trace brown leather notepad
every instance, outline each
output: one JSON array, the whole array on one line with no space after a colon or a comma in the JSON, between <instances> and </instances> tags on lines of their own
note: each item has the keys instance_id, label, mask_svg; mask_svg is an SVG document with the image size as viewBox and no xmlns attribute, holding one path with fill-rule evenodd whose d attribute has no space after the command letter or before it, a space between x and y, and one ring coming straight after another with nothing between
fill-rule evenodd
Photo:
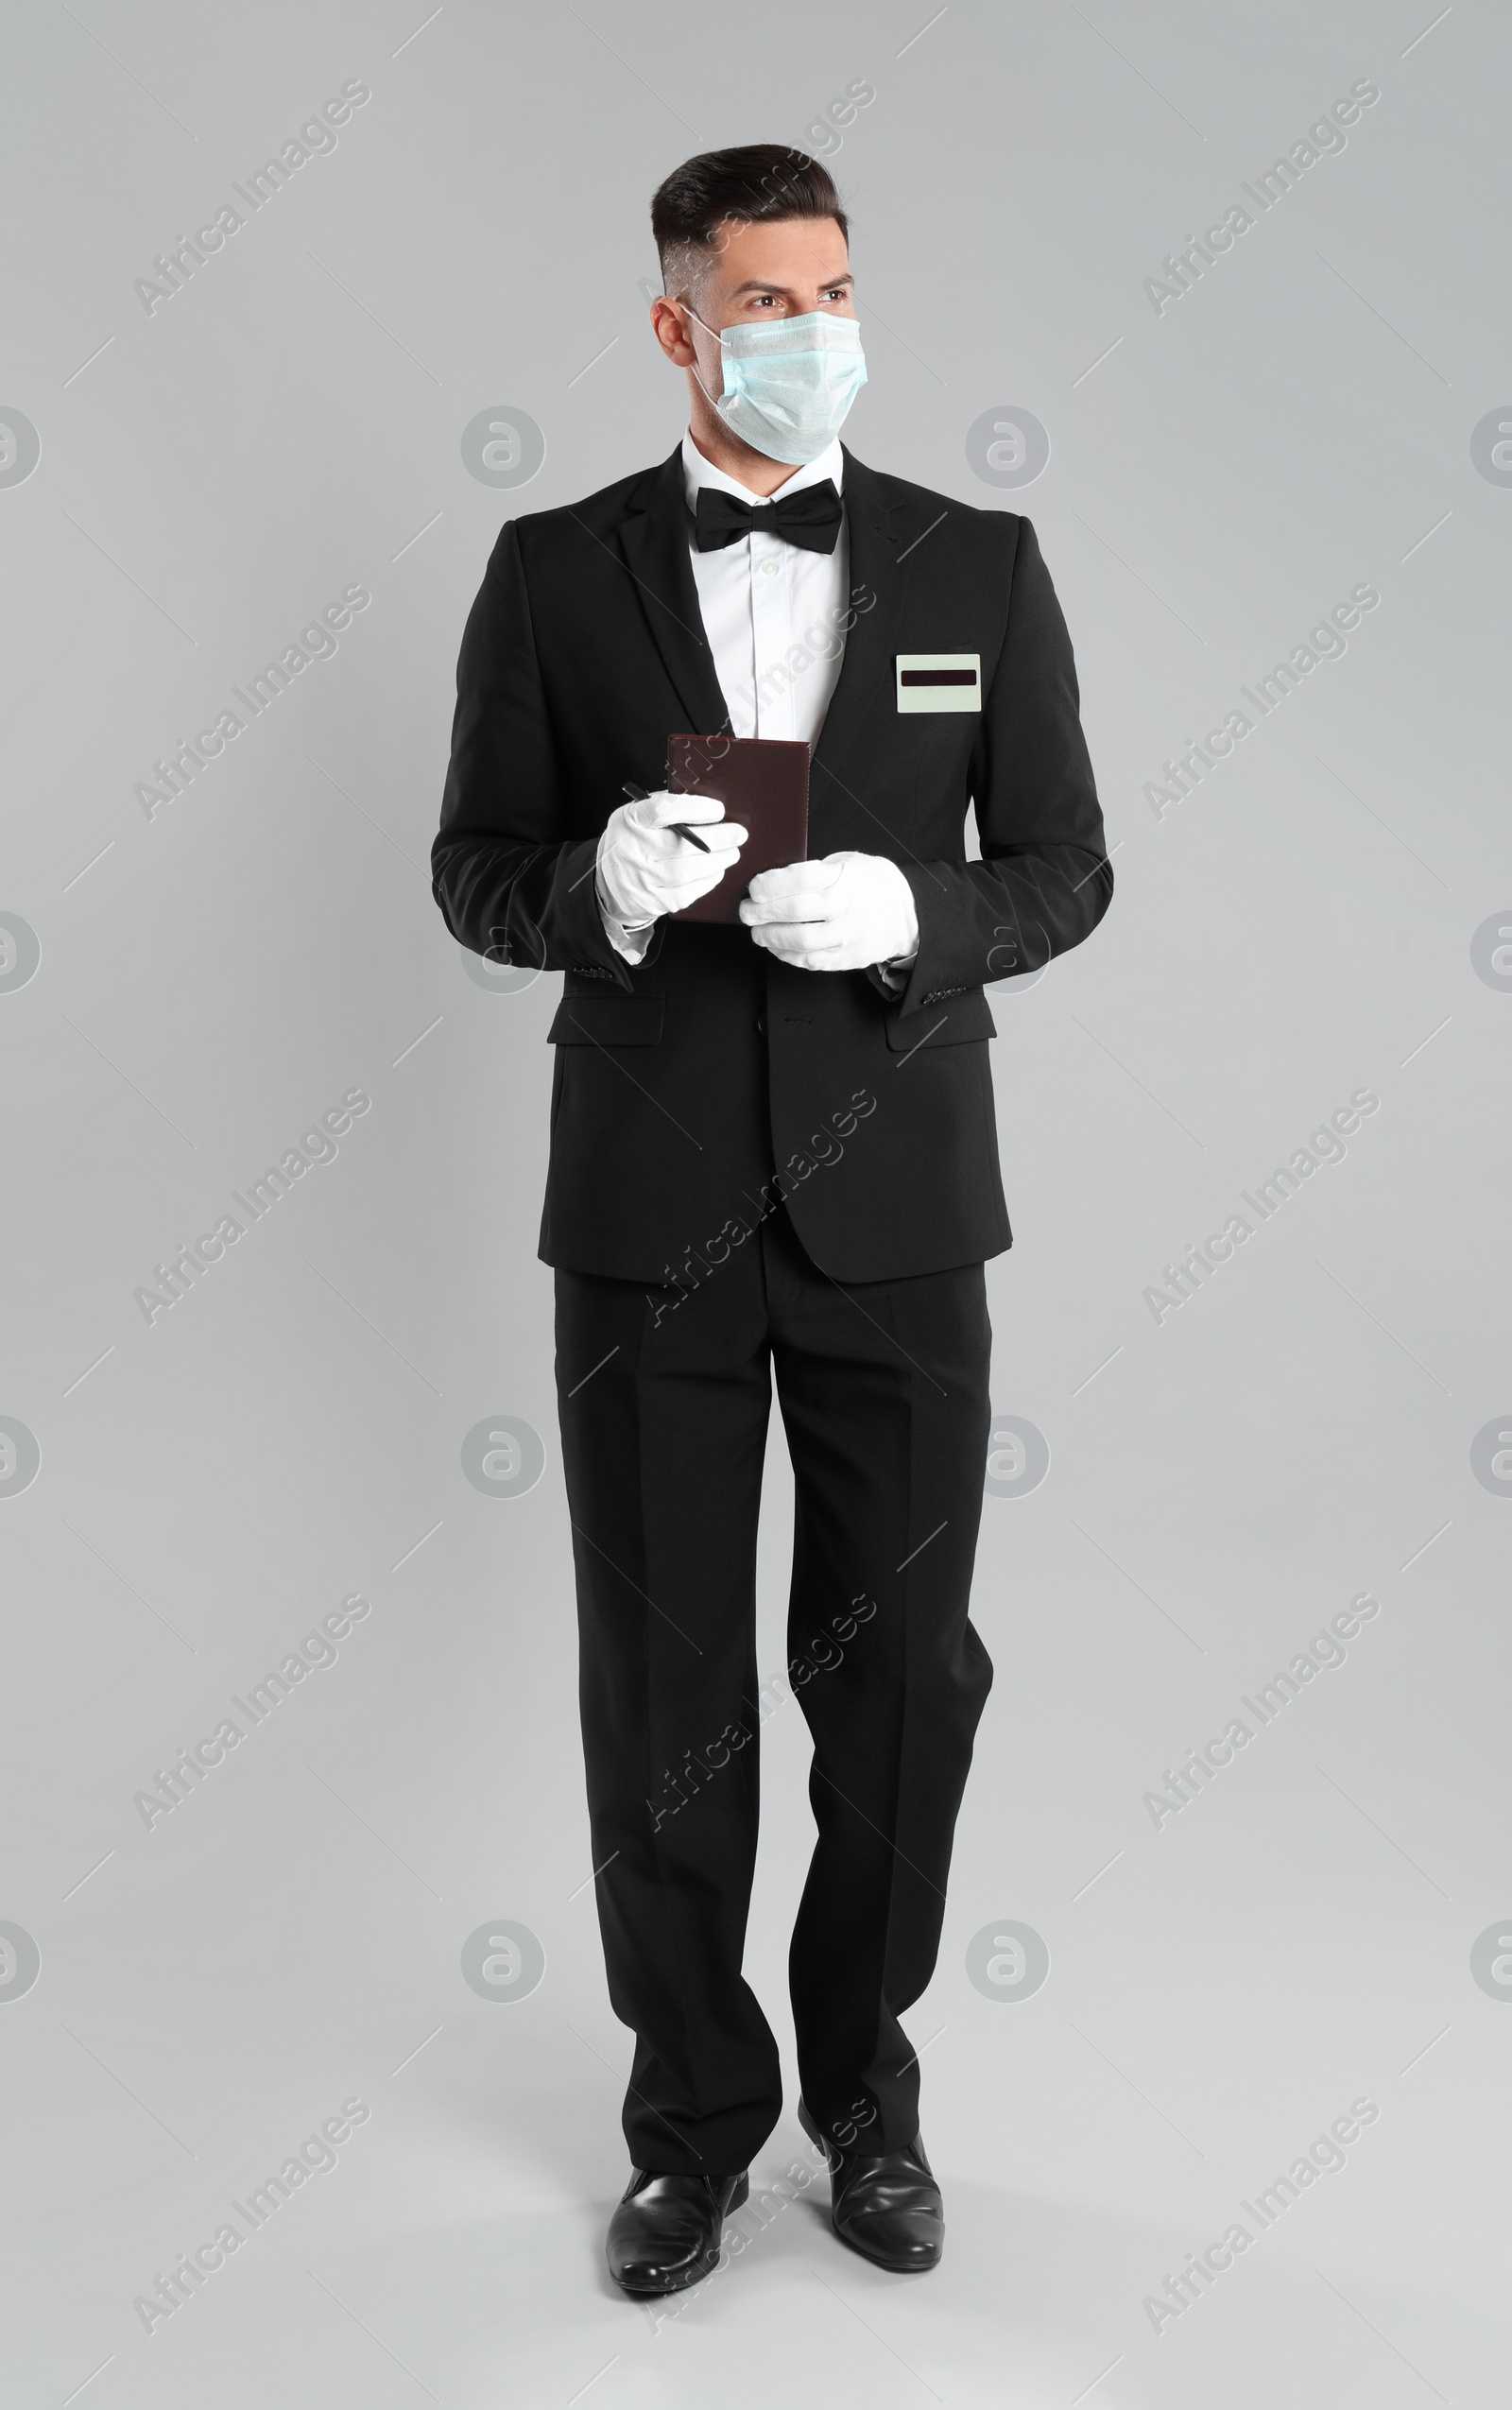
<instances>
[{"instance_id":1,"label":"brown leather notepad","mask_svg":"<svg viewBox=\"0 0 1512 2410\"><path fill-rule=\"evenodd\" d=\"M756 872L806 859L810 749L803 741L748 739L676 733L668 736L667 789L674 793L696 793L719 799L726 816L749 832L735 862L713 890L671 917L690 921L736 922L739 904Z\"/></svg>"}]
</instances>

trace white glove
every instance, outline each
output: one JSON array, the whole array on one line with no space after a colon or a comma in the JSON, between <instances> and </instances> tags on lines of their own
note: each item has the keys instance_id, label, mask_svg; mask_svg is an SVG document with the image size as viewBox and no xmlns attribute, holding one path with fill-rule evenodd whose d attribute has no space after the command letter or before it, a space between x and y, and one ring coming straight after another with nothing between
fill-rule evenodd
<instances>
[{"instance_id":1,"label":"white glove","mask_svg":"<svg viewBox=\"0 0 1512 2410\"><path fill-rule=\"evenodd\" d=\"M717 799L662 791L620 806L611 815L599 842L596 859L597 883L601 904L608 914L630 928L647 925L662 915L692 904L714 887L736 858L747 834L744 826L724 820L724 806ZM676 833L673 822L696 826L708 849L706 852Z\"/></svg>"},{"instance_id":2,"label":"white glove","mask_svg":"<svg viewBox=\"0 0 1512 2410\"><path fill-rule=\"evenodd\" d=\"M846 971L914 958L919 941L913 893L902 871L888 858L845 850L816 861L806 861L757 873L738 911L756 943L795 967L819 971Z\"/></svg>"}]
</instances>

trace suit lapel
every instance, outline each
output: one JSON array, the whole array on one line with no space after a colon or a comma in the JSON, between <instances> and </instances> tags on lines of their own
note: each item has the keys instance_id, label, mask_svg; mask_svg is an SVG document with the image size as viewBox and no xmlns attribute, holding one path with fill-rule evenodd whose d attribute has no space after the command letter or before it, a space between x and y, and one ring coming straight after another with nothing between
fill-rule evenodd
<instances>
[{"instance_id":1,"label":"suit lapel","mask_svg":"<svg viewBox=\"0 0 1512 2410\"><path fill-rule=\"evenodd\" d=\"M648 473L629 497L618 535L623 556L633 579L646 625L682 705L689 733L713 733L730 725L728 711L705 631L689 554L688 523L680 447L659 468Z\"/></svg>"},{"instance_id":2,"label":"suit lapel","mask_svg":"<svg viewBox=\"0 0 1512 2410\"><path fill-rule=\"evenodd\" d=\"M844 448L844 486L850 550L850 607L857 613L849 631L840 674L827 712L811 769L811 808L821 807L838 780L846 758L877 703L897 647L910 573L905 554L920 532L907 505L887 503L880 478Z\"/></svg>"}]
</instances>

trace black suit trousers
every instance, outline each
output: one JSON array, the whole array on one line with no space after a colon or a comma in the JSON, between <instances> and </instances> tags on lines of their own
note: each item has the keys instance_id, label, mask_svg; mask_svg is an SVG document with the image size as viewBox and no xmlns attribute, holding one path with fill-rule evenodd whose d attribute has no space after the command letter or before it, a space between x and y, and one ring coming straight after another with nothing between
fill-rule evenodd
<instances>
[{"instance_id":1,"label":"black suit trousers","mask_svg":"<svg viewBox=\"0 0 1512 2410\"><path fill-rule=\"evenodd\" d=\"M982 1265L844 1286L812 1265L780 1206L683 1290L557 1269L557 1381L578 1597L581 1711L596 1889L612 2007L637 2039L623 2123L634 2165L662 2172L723 2174L744 2169L775 2126L782 2104L778 2044L741 1968L757 1836L761 1730L772 1713L803 1713L814 1743L809 1796L817 1835L791 1945L790 1982L802 2092L822 2126L876 2151L906 2145L918 2129L919 2063L898 2020L929 1983L938 1946L953 1833L992 1667L967 1613L989 1431L989 1330ZM755 1647L755 1559L760 1489L773 1369L797 1485L786 1671L761 1683Z\"/></svg>"}]
</instances>

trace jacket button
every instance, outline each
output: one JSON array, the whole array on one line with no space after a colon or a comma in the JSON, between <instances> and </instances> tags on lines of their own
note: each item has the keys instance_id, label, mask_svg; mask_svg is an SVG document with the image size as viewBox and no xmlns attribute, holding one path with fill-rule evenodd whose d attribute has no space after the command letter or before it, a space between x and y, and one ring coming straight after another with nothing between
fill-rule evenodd
<instances>
[{"instance_id":1,"label":"jacket button","mask_svg":"<svg viewBox=\"0 0 1512 2410\"><path fill-rule=\"evenodd\" d=\"M756 1031L761 1034L765 1034L766 1024L765 1016L758 1016L754 1024Z\"/></svg>"}]
</instances>

